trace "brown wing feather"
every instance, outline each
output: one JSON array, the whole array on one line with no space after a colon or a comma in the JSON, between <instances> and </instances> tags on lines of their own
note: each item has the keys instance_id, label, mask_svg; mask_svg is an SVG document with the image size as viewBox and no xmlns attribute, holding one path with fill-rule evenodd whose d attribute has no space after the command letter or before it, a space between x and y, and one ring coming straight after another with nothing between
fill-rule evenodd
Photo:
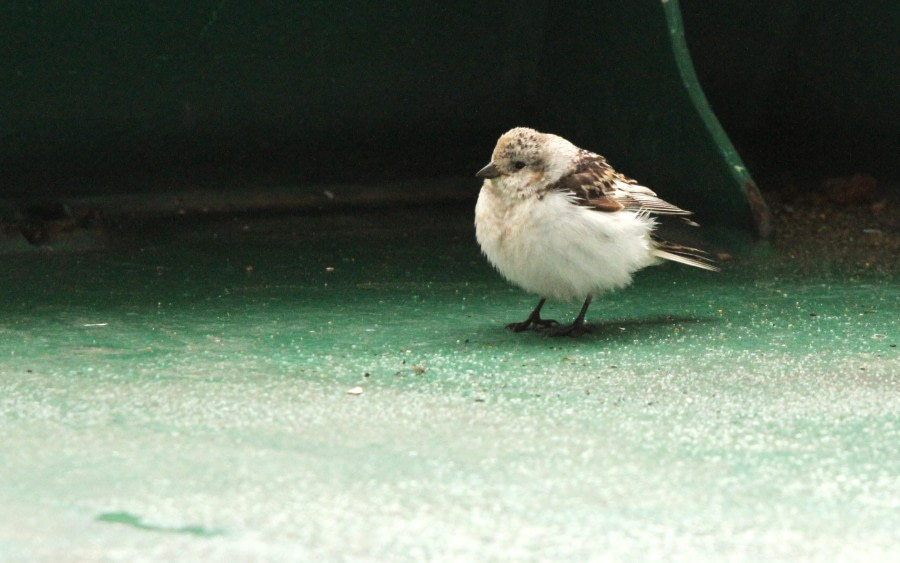
<instances>
[{"instance_id":1,"label":"brown wing feather","mask_svg":"<svg viewBox=\"0 0 900 563\"><path fill-rule=\"evenodd\" d=\"M634 180L616 172L607 162L604 157L588 151L582 151L574 171L548 187L548 190L562 191L570 195L575 203L603 212L615 212L623 210L668 215L690 215L691 213L661 199L650 189L639 184Z\"/></svg>"}]
</instances>

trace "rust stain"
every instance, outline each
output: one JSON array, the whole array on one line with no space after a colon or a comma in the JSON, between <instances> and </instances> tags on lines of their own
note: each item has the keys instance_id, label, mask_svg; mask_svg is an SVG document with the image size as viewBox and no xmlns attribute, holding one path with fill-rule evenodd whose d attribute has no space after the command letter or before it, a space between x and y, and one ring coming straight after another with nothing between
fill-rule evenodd
<instances>
[{"instance_id":1,"label":"rust stain","mask_svg":"<svg viewBox=\"0 0 900 563\"><path fill-rule=\"evenodd\" d=\"M742 186L747 196L754 225L757 236L763 239L770 239L774 233L774 229L771 211L759 189L753 182L747 182Z\"/></svg>"}]
</instances>

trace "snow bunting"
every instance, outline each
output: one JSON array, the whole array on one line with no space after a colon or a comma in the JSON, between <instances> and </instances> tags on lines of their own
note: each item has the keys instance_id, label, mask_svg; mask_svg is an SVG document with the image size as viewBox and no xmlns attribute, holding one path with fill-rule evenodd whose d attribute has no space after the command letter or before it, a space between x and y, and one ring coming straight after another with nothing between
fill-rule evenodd
<instances>
[{"instance_id":1,"label":"snow bunting","mask_svg":"<svg viewBox=\"0 0 900 563\"><path fill-rule=\"evenodd\" d=\"M713 271L718 270L701 250L663 241L654 234L656 223L652 215L688 216L692 213L660 199L650 189L615 171L602 156L577 147L564 138L519 126L501 136L492 154L491 162L475 174L484 179L475 210L476 237L486 257L507 280L540 297L537 306L527 319L507 326L517 333L532 327L547 328L548 334L577 336L589 330L583 318L594 295L628 285L637 270L667 260ZM539 315L547 298L564 300L585 299L580 312L572 324L563 326Z\"/></svg>"}]
</instances>

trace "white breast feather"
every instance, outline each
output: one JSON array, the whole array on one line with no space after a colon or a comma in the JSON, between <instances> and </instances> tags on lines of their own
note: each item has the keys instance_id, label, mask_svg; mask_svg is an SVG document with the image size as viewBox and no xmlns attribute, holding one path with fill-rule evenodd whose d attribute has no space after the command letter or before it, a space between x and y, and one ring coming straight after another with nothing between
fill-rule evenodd
<instances>
[{"instance_id":1,"label":"white breast feather","mask_svg":"<svg viewBox=\"0 0 900 563\"><path fill-rule=\"evenodd\" d=\"M549 192L542 198L509 199L500 197L486 182L476 205L476 236L487 258L506 279L528 291L544 297L566 300L583 299L589 294L597 294L627 285L631 280L632 273L654 262L649 235L654 223L652 218L632 212L605 213L572 204L567 196L558 192Z\"/></svg>"}]
</instances>

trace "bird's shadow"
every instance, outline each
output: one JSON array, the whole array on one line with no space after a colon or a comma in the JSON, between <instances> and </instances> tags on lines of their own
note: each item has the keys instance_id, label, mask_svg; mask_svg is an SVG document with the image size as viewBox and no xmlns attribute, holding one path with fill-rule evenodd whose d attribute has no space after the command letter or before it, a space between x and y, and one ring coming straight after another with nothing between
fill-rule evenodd
<instances>
[{"instance_id":1,"label":"bird's shadow","mask_svg":"<svg viewBox=\"0 0 900 563\"><path fill-rule=\"evenodd\" d=\"M711 326L721 322L720 318L704 316L698 317L689 316L658 315L650 317L604 320L599 322L588 322L589 331L577 337L565 336L551 336L546 330L532 329L518 333L514 333L503 325L483 325L478 328L477 337L486 340L493 340L503 336L505 341L515 340L524 343L545 344L549 342L561 344L591 341L621 341L652 337L667 337L673 335L676 329L687 326Z\"/></svg>"}]
</instances>

